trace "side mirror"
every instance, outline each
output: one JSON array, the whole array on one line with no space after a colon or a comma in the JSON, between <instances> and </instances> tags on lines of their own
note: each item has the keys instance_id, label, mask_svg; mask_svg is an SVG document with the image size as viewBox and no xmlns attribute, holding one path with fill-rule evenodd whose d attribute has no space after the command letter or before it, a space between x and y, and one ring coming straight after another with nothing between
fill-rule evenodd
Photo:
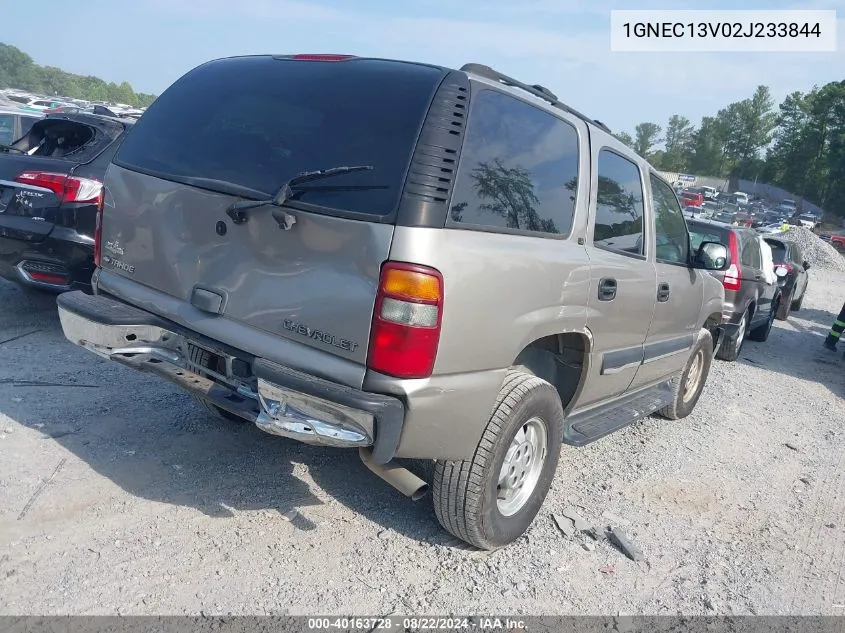
<instances>
[{"instance_id":1,"label":"side mirror","mask_svg":"<svg viewBox=\"0 0 845 633\"><path fill-rule=\"evenodd\" d=\"M775 272L776 276L782 278L787 276L788 272L786 268L781 266L779 266L775 268Z\"/></svg>"},{"instance_id":2,"label":"side mirror","mask_svg":"<svg viewBox=\"0 0 845 633\"><path fill-rule=\"evenodd\" d=\"M803 263L803 267L805 271L810 269L811 267L810 263L808 261L804 261Z\"/></svg>"},{"instance_id":3,"label":"side mirror","mask_svg":"<svg viewBox=\"0 0 845 633\"><path fill-rule=\"evenodd\" d=\"M696 266L708 270L722 270L727 267L728 254L728 248L722 244L715 242L702 242L697 251L695 257Z\"/></svg>"}]
</instances>

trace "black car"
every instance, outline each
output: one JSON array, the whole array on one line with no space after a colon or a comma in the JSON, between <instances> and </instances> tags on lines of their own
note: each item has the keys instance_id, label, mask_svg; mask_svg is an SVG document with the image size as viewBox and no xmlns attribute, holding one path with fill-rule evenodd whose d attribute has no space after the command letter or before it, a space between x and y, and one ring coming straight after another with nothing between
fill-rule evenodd
<instances>
[{"instance_id":1,"label":"black car","mask_svg":"<svg viewBox=\"0 0 845 633\"><path fill-rule=\"evenodd\" d=\"M765 240L771 247L776 268L783 268L787 274L779 277L779 285L781 289L783 299L775 317L780 320L786 320L791 312L800 310L807 289L809 277L808 272L810 265L804 258L799 245L791 241L774 237L766 237Z\"/></svg>"},{"instance_id":2,"label":"black car","mask_svg":"<svg viewBox=\"0 0 845 633\"><path fill-rule=\"evenodd\" d=\"M91 276L94 270L93 256L96 212L101 198L103 177L120 140L132 122L93 114L54 114L37 121L25 136L0 150L0 276L26 286L56 291L75 289L89 290Z\"/></svg>"}]
</instances>

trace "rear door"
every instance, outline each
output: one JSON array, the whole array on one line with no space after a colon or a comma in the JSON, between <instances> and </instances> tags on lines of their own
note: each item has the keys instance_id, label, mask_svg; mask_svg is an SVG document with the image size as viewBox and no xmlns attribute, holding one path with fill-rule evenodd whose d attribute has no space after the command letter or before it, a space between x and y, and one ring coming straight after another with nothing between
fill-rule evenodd
<instances>
[{"instance_id":1,"label":"rear door","mask_svg":"<svg viewBox=\"0 0 845 633\"><path fill-rule=\"evenodd\" d=\"M364 364L381 264L388 258L397 206L416 140L434 93L445 74L441 69L415 64L362 59L310 60L256 56L214 61L191 71L160 96L127 135L107 173L103 234L103 284L110 273L123 276L183 302L176 318L191 316L192 326L201 327L202 311ZM269 198L287 181L302 172L361 165L373 168L295 187L283 210L296 220L287 231L274 218L277 207L263 206L250 210L245 222L236 224L226 211L234 202Z\"/></svg>"},{"instance_id":2,"label":"rear door","mask_svg":"<svg viewBox=\"0 0 845 633\"><path fill-rule=\"evenodd\" d=\"M648 259L651 241L650 224L645 217L643 173L637 164L625 157L623 147L608 138L606 147L593 147L592 168L593 175L590 225L587 240L593 244L589 250L591 275L587 325L593 336L593 345L589 376L585 382L578 404L580 408L623 393L631 384L643 359L643 345L654 313L656 280L654 266Z\"/></svg>"},{"instance_id":3,"label":"rear door","mask_svg":"<svg viewBox=\"0 0 845 633\"><path fill-rule=\"evenodd\" d=\"M645 343L643 365L636 374L633 386L642 386L660 381L678 372L685 366L690 349L697 338L703 295L703 279L699 272L689 266L690 241L686 223L676 199L670 187L654 174L650 174L649 185L654 229L653 234L656 283L654 294L656 301L654 313Z\"/></svg>"}]
</instances>

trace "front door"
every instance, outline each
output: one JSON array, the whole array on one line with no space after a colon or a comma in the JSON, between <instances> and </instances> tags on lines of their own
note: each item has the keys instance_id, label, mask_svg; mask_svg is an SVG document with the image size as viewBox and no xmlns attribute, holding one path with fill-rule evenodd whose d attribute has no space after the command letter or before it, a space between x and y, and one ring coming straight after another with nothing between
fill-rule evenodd
<instances>
[{"instance_id":1,"label":"front door","mask_svg":"<svg viewBox=\"0 0 845 633\"><path fill-rule=\"evenodd\" d=\"M591 215L587 238L590 243L591 277L587 324L593 338L589 376L576 406L580 409L623 393L628 389L643 360L643 344L651 322L654 305L655 272L653 264L648 261L646 245L650 243L649 223L644 221L645 211L642 176L639 166L615 151L613 147L602 147L593 157Z\"/></svg>"},{"instance_id":2,"label":"front door","mask_svg":"<svg viewBox=\"0 0 845 633\"><path fill-rule=\"evenodd\" d=\"M654 244L656 279L654 291L656 300L654 314L644 347L643 365L638 372L634 382L634 386L643 386L662 381L683 369L698 333L703 293L703 277L688 265L690 244L687 227L676 197L668 185L653 174L649 177L651 207L654 226Z\"/></svg>"}]
</instances>

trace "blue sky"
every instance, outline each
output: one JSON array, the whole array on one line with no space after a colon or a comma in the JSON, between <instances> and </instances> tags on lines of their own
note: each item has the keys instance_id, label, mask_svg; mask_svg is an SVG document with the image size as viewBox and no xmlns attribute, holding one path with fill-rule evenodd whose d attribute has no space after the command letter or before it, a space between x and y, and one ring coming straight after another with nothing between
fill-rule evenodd
<instances>
[{"instance_id":1,"label":"blue sky","mask_svg":"<svg viewBox=\"0 0 845 633\"><path fill-rule=\"evenodd\" d=\"M543 83L572 106L606 122L615 130L631 130L637 122L649 120L664 126L670 114L682 114L696 122L730 102L749 96L759 83L769 85L777 101L790 92L845 79L845 0L554 0L271 0L83 0L69 5L66 0L39 0L36 28L5 28L1 41L19 47L41 63L114 81L128 80L138 91L159 93L184 72L208 59L246 53L336 52L427 61L455 67L474 60L530 83ZM838 53L674 53L615 53L610 51L610 9L838 9ZM26 2L12 2L4 8L4 25L33 24L33 8Z\"/></svg>"}]
</instances>

